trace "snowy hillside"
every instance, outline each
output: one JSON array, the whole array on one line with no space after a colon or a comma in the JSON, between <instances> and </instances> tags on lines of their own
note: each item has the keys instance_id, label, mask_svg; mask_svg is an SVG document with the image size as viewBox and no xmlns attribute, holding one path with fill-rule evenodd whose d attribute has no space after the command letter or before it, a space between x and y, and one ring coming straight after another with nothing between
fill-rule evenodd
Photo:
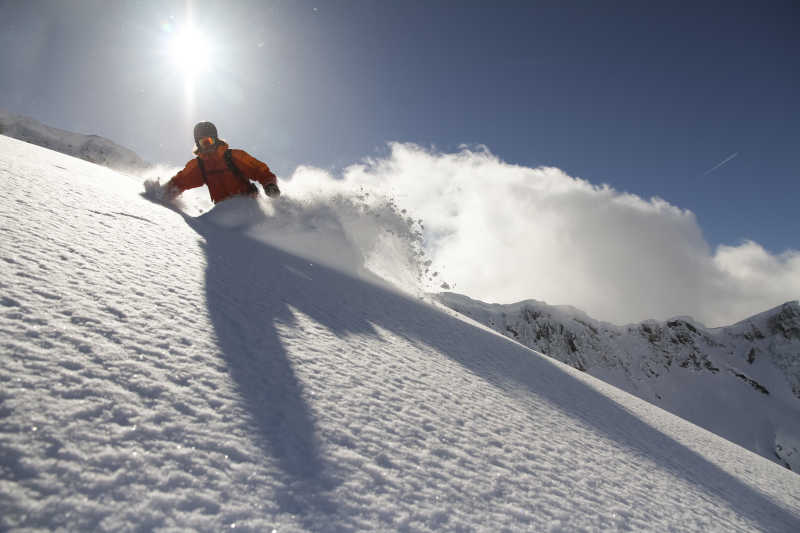
<instances>
[{"instance_id":1,"label":"snowy hillside","mask_svg":"<svg viewBox=\"0 0 800 533\"><path fill-rule=\"evenodd\" d=\"M133 531L167 529L270 531L796 531L800 530L800 477L770 461L577 370L539 354L441 308L398 293L368 271L369 262L346 232L362 227L314 209L307 213L288 187L278 202L229 201L196 218L143 199L139 181L84 161L0 136L0 383L0 530ZM328 249L340 255L331 267L303 256L309 252L323 257ZM330 247L304 250L291 242L327 242Z\"/></svg>"},{"instance_id":2,"label":"snowy hillside","mask_svg":"<svg viewBox=\"0 0 800 533\"><path fill-rule=\"evenodd\" d=\"M650 321L626 326L617 326L595 320L574 308L552 306L531 300L511 305L486 304L452 292L436 296L441 303L523 344L640 397L778 463L800 473L800 302L791 302L730 327L709 329L689 318L681 317L663 322Z\"/></svg>"},{"instance_id":3,"label":"snowy hillside","mask_svg":"<svg viewBox=\"0 0 800 533\"><path fill-rule=\"evenodd\" d=\"M4 135L70 155L111 168L123 171L138 171L145 170L151 166L132 151L116 144L105 138L95 135L85 135L71 132L47 126L31 118L13 114L4 110L0 109L0 134Z\"/></svg>"}]
</instances>

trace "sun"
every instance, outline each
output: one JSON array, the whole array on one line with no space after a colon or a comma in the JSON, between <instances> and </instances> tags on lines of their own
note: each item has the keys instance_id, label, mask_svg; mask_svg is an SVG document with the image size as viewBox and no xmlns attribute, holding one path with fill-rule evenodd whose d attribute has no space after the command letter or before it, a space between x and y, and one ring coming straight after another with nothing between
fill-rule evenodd
<instances>
[{"instance_id":1,"label":"sun","mask_svg":"<svg viewBox=\"0 0 800 533\"><path fill-rule=\"evenodd\" d=\"M165 44L164 52L176 74L182 78L184 92L182 99L187 117L194 117L196 109L196 88L204 84L200 81L213 70L214 62L214 46L200 28L189 23L181 27L174 28L170 23L166 25L165 30L170 35Z\"/></svg>"},{"instance_id":2,"label":"sun","mask_svg":"<svg viewBox=\"0 0 800 533\"><path fill-rule=\"evenodd\" d=\"M190 27L180 29L168 43L168 54L174 64L184 72L184 74L190 77L199 72L204 72L209 69L210 51L212 49L207 40L196 28Z\"/></svg>"}]
</instances>

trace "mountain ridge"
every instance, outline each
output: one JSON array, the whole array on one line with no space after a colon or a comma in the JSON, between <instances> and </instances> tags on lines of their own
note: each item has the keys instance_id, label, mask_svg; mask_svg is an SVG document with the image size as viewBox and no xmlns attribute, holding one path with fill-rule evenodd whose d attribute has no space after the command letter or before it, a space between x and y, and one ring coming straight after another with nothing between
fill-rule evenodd
<instances>
[{"instance_id":1,"label":"mountain ridge","mask_svg":"<svg viewBox=\"0 0 800 533\"><path fill-rule=\"evenodd\" d=\"M46 125L32 118L16 114L0 109L0 134L4 135L104 166L121 171L144 171L153 167L137 154L131 150L115 143L107 138L92 134L80 134Z\"/></svg>"},{"instance_id":2,"label":"mountain ridge","mask_svg":"<svg viewBox=\"0 0 800 533\"><path fill-rule=\"evenodd\" d=\"M658 405L795 471L800 471L800 434L795 420L800 419L800 301L790 301L729 326L708 328L690 317L674 317L663 321L649 320L621 326L595 320L582 311L566 306L551 306L535 300L527 300L511 304L487 304L456 293L441 293L434 296L437 301L524 345ZM763 424L760 419L762 412L751 412L741 424L749 427L745 430L731 430L718 421L733 417L740 403L750 401L750 393L770 398L765 405L764 398L752 399L769 412L770 424ZM701 406L705 398L718 395L716 417L677 397L689 393ZM721 396L745 394L727 409Z\"/></svg>"}]
</instances>

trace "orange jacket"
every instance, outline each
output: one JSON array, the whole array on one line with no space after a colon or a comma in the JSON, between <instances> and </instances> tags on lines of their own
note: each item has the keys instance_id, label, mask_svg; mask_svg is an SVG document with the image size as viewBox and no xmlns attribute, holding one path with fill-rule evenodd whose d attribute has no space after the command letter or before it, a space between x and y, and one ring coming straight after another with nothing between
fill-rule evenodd
<instances>
[{"instance_id":1,"label":"orange jacket","mask_svg":"<svg viewBox=\"0 0 800 533\"><path fill-rule=\"evenodd\" d=\"M249 180L243 180L232 172L224 160L224 155L229 145L223 141L218 141L213 150L206 152L201 152L197 155L202 159L207 182L203 179L203 174L196 158L188 162L183 170L177 173L167 184L167 188L176 195L188 189L195 188L207 184L212 201L216 203L235 195L249 195ZM231 154L233 162L245 177L259 182L264 186L271 183L276 184L278 180L266 164L254 158L242 150L232 149Z\"/></svg>"}]
</instances>

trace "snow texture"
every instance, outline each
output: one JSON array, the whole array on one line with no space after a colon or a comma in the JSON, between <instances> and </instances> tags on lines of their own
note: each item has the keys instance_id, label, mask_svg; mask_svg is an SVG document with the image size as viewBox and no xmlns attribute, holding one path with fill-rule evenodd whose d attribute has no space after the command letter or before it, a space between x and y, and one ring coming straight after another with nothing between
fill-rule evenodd
<instances>
[{"instance_id":1,"label":"snow texture","mask_svg":"<svg viewBox=\"0 0 800 533\"><path fill-rule=\"evenodd\" d=\"M800 472L800 324L800 302L790 302L729 327L708 329L690 317L678 317L662 322L652 320L623 327L595 320L577 309L529 300L510 305L488 304L451 292L435 296L441 303L523 344L618 387L795 471Z\"/></svg>"},{"instance_id":2,"label":"snow texture","mask_svg":"<svg viewBox=\"0 0 800 533\"><path fill-rule=\"evenodd\" d=\"M360 266L357 257L329 267L268 243L270 226L281 232L281 198L272 207L262 198L253 224L220 225L239 216L242 202L226 202L197 218L142 198L140 182L96 165L0 136L0 395L0 530L141 531L168 529L271 531L781 531L800 531L800 477L770 461L592 377L528 349L448 311L399 292ZM313 229L337 243L338 228L317 227Z\"/></svg>"}]
</instances>

